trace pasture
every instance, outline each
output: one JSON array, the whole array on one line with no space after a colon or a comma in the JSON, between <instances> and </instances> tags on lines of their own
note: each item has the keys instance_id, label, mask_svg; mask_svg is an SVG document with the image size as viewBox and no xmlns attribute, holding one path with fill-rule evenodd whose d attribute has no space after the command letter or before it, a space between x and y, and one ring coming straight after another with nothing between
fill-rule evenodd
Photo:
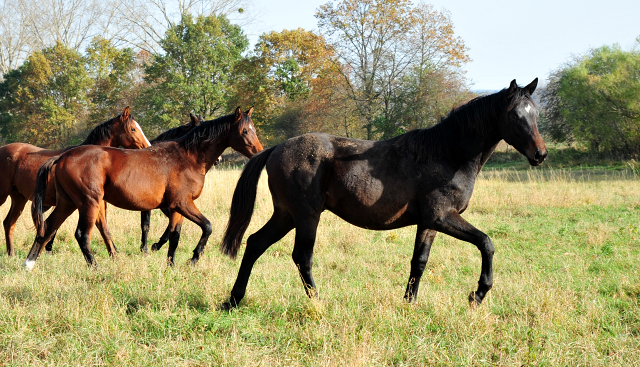
<instances>
[{"instance_id":1,"label":"pasture","mask_svg":"<svg viewBox=\"0 0 640 367\"><path fill-rule=\"evenodd\" d=\"M203 194L195 203L213 224L213 231L203 256L195 267L186 265L202 232L195 224L185 221L174 268L166 266L166 247L146 257L139 253L140 214L108 206L108 224L120 255L110 261L100 235L94 230L91 242L99 268L88 268L73 235L77 221L77 212L59 229L52 256L42 255L30 273L21 267L36 234L28 214L21 217L15 231L16 257L7 258L3 240L0 259L0 365L119 365L234 366L505 365L640 365L640 182L637 171L505 170L483 170L476 184L474 195L464 218L492 237L495 244L494 286L478 309L470 309L466 296L477 287L481 256L475 247L439 233L434 242L417 303L407 305L403 300L413 247L415 227L379 232L359 229L325 212L320 223L314 255L314 275L321 299L309 301L291 258L293 231L272 247L255 264L244 301L232 312L218 312L215 307L228 298L245 245L234 262L220 253L218 246L225 228L231 197L241 170L217 167L208 174ZM262 226L273 213L265 176L263 172L249 235ZM150 244L158 238L169 221L157 210L151 217ZM0 207L0 215L5 218L9 202Z\"/></svg>"}]
</instances>

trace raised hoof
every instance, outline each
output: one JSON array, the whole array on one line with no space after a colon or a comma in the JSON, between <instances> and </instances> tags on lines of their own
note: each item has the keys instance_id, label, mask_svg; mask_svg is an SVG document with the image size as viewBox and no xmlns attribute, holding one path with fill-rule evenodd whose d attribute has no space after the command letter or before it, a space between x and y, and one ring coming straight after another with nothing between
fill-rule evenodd
<instances>
[{"instance_id":1,"label":"raised hoof","mask_svg":"<svg viewBox=\"0 0 640 367\"><path fill-rule=\"evenodd\" d=\"M471 308L473 309L477 307L481 304L483 299L474 291L470 293L468 298L470 305Z\"/></svg>"},{"instance_id":2,"label":"raised hoof","mask_svg":"<svg viewBox=\"0 0 640 367\"><path fill-rule=\"evenodd\" d=\"M155 252L161 249L162 245L157 243L154 243L151 248L152 251Z\"/></svg>"}]
</instances>

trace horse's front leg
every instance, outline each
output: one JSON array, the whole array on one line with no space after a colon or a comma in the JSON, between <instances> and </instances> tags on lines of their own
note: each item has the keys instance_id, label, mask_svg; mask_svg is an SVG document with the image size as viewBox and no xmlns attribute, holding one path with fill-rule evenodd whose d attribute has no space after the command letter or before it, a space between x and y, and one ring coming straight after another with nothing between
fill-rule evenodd
<instances>
[{"instance_id":1,"label":"horse's front leg","mask_svg":"<svg viewBox=\"0 0 640 367\"><path fill-rule=\"evenodd\" d=\"M150 227L150 221L151 211L142 211L141 214L141 242L140 251L145 254L149 253L148 252L147 242L148 234Z\"/></svg>"},{"instance_id":2,"label":"horse's front leg","mask_svg":"<svg viewBox=\"0 0 640 367\"><path fill-rule=\"evenodd\" d=\"M200 227L202 231L202 235L196 247L193 251L193 256L191 260L191 265L195 265L198 261L200 257L203 252L207 242L212 232L212 227L210 222L198 209L193 202L189 202L185 207L179 209L182 215L196 224Z\"/></svg>"},{"instance_id":3,"label":"horse's front leg","mask_svg":"<svg viewBox=\"0 0 640 367\"><path fill-rule=\"evenodd\" d=\"M414 302L417 298L420 282L422 276L428 260L432 243L437 233L436 231L427 229L419 225L416 236L413 257L411 261L411 270L409 279L404 297L405 300L410 303Z\"/></svg>"},{"instance_id":4,"label":"horse's front leg","mask_svg":"<svg viewBox=\"0 0 640 367\"><path fill-rule=\"evenodd\" d=\"M473 226L460 216L458 212L452 209L445 215L435 221L434 226L437 231L447 234L461 240L474 244L480 251L482 258L482 268L477 290L469 295L469 302L473 304L480 304L483 300L487 292L491 289L493 284L492 271L492 266L494 251L494 246L490 238L484 233Z\"/></svg>"}]
</instances>

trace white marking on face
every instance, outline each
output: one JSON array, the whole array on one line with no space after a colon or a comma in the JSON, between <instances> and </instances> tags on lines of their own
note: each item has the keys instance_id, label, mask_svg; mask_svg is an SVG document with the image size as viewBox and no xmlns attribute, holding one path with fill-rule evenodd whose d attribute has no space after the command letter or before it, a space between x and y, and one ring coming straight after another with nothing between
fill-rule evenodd
<instances>
[{"instance_id":1,"label":"white marking on face","mask_svg":"<svg viewBox=\"0 0 640 367\"><path fill-rule=\"evenodd\" d=\"M32 270L35 264L35 261L33 260L25 260L22 266L26 268L26 270Z\"/></svg>"},{"instance_id":2,"label":"white marking on face","mask_svg":"<svg viewBox=\"0 0 640 367\"><path fill-rule=\"evenodd\" d=\"M139 124L134 120L135 125L138 130L140 131L144 138L147 144L147 146L151 146L151 144L144 133Z\"/></svg>"},{"instance_id":3,"label":"white marking on face","mask_svg":"<svg viewBox=\"0 0 640 367\"><path fill-rule=\"evenodd\" d=\"M528 103L525 107L525 111L528 113L531 109L531 105L529 104Z\"/></svg>"}]
</instances>

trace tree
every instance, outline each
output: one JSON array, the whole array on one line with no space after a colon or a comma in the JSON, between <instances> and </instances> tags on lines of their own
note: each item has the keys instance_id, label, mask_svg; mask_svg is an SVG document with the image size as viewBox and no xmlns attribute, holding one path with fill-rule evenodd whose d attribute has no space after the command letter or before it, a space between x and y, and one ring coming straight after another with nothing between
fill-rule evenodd
<instances>
[{"instance_id":1,"label":"tree","mask_svg":"<svg viewBox=\"0 0 640 367\"><path fill-rule=\"evenodd\" d=\"M78 53L67 48L60 42L53 46L34 53L17 69L11 71L5 75L5 79L0 85L0 108L3 112L1 121L3 138L10 141L19 140L30 142L37 145L52 146L59 145L69 138L71 128L83 117L87 103L86 92L91 87L91 81L87 74L82 56Z\"/></svg>"},{"instance_id":2,"label":"tree","mask_svg":"<svg viewBox=\"0 0 640 367\"><path fill-rule=\"evenodd\" d=\"M365 122L366 138L372 139L377 130L384 137L397 134L400 128L407 128L402 121L397 121L399 111L403 110L401 97L407 93L403 90L408 80L414 79L419 86L423 84L425 77L433 73L442 75L453 71L461 75L456 69L469 60L463 41L454 35L452 23L447 13L435 11L430 5L421 4L415 5L409 0L343 0L336 4L329 3L320 7L316 14L320 28L335 49L340 61L343 65L341 69L346 83L348 96L354 103L359 114Z\"/></svg>"},{"instance_id":3,"label":"tree","mask_svg":"<svg viewBox=\"0 0 640 367\"><path fill-rule=\"evenodd\" d=\"M236 104L250 104L255 106L255 112L252 118L260 129L263 137L269 142L279 142L290 137L311 131L336 132L335 115L339 110L336 106L336 90L341 84L338 64L332 49L326 43L324 38L312 32L300 28L293 30L284 30L280 32L271 32L261 35L255 47L252 55L239 64L238 73L239 77L236 83Z\"/></svg>"},{"instance_id":4,"label":"tree","mask_svg":"<svg viewBox=\"0 0 640 367\"><path fill-rule=\"evenodd\" d=\"M117 0L119 12L123 15L121 21L126 27L127 31L119 34L118 39L122 42L143 50L151 54L159 54L163 52L162 41L169 30L178 26L186 16L195 17L216 17L220 16L240 22L248 23L252 20L246 11L247 7L247 0Z\"/></svg>"},{"instance_id":5,"label":"tree","mask_svg":"<svg viewBox=\"0 0 640 367\"><path fill-rule=\"evenodd\" d=\"M561 138L569 136L594 151L603 151L619 153L627 156L640 154L640 51L622 51L618 45L601 47L590 51L584 56L567 65L554 73L543 96L545 120L542 126L545 131L549 131Z\"/></svg>"},{"instance_id":6,"label":"tree","mask_svg":"<svg viewBox=\"0 0 640 367\"><path fill-rule=\"evenodd\" d=\"M88 91L88 98L90 103L89 122L102 122L121 111L131 98L131 93L138 83L136 79L136 70L139 66L136 62L136 56L131 48L118 49L107 39L96 37L87 48L85 59L88 75L92 80L93 87Z\"/></svg>"},{"instance_id":7,"label":"tree","mask_svg":"<svg viewBox=\"0 0 640 367\"><path fill-rule=\"evenodd\" d=\"M248 40L238 25L232 25L225 16L200 16L195 19L186 14L180 23L168 30L164 39L160 43L165 53L153 55L151 64L145 68L146 74L145 79L149 86L144 96L151 110L146 118L156 125L164 127L175 126L187 112L191 112L208 116L214 115L227 106L227 99L233 89L228 82L233 73L235 64L241 59L241 55L248 46Z\"/></svg>"}]
</instances>

